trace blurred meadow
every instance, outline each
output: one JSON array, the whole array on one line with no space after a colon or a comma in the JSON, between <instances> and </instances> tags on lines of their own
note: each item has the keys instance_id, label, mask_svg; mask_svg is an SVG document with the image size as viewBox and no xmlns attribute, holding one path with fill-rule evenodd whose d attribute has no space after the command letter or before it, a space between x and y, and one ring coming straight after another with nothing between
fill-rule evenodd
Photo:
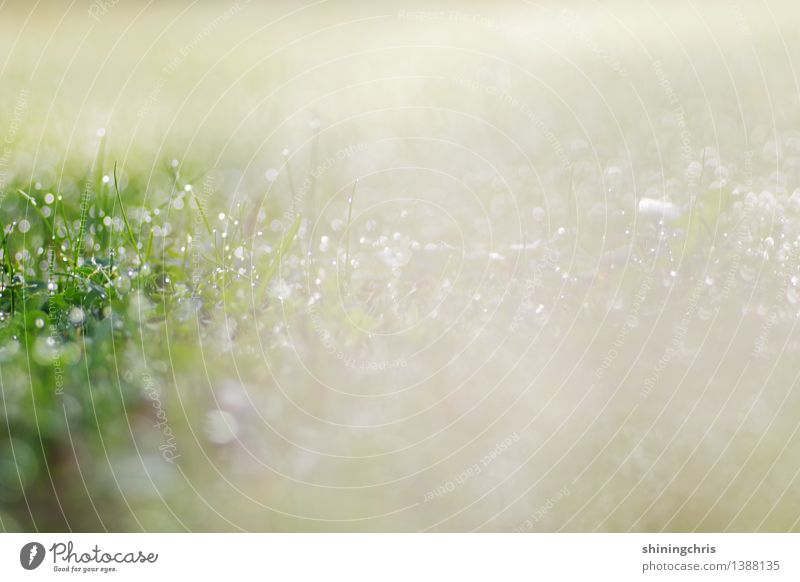
<instances>
[{"instance_id":1,"label":"blurred meadow","mask_svg":"<svg viewBox=\"0 0 800 582\"><path fill-rule=\"evenodd\" d=\"M800 44L797 3L773 0L561 2L260 2L105 0L0 0L0 531L798 531L800 522L798 409L800 282Z\"/></svg>"}]
</instances>

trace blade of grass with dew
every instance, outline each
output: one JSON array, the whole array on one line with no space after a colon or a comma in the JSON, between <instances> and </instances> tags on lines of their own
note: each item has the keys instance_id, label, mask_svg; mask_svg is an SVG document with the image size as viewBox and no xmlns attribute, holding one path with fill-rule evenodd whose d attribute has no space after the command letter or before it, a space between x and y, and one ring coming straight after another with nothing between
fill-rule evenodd
<instances>
[{"instance_id":1,"label":"blade of grass with dew","mask_svg":"<svg viewBox=\"0 0 800 582\"><path fill-rule=\"evenodd\" d=\"M21 195L27 200L37 213L46 227L52 236L54 234L54 230L41 209L38 205L35 199L21 189L18 189L17 192Z\"/></svg>"},{"instance_id":2,"label":"blade of grass with dew","mask_svg":"<svg viewBox=\"0 0 800 582\"><path fill-rule=\"evenodd\" d=\"M142 264L141 255L134 235L123 204L117 176L117 165L115 161L113 172L114 183L116 195L116 200L120 207L121 213L128 237L130 243L137 255L140 265Z\"/></svg>"},{"instance_id":3,"label":"blade of grass with dew","mask_svg":"<svg viewBox=\"0 0 800 582\"><path fill-rule=\"evenodd\" d=\"M143 266L149 264L151 256L153 242L154 236L154 231L151 227L148 239Z\"/></svg>"},{"instance_id":4,"label":"blade of grass with dew","mask_svg":"<svg viewBox=\"0 0 800 582\"><path fill-rule=\"evenodd\" d=\"M282 260L284 254L288 251L296 236L302 220L302 215L298 214L292 225L281 240L269 264L265 270L262 278L260 282L259 292L259 296L265 292L268 285L274 276Z\"/></svg>"},{"instance_id":5,"label":"blade of grass with dew","mask_svg":"<svg viewBox=\"0 0 800 582\"><path fill-rule=\"evenodd\" d=\"M104 196L104 184L103 180L104 174L103 172L104 168L106 148L106 133L104 129L99 129L98 134L100 139L99 143L97 156L95 162L94 189L98 202L98 211L101 207L104 211L108 212L108 201Z\"/></svg>"},{"instance_id":6,"label":"blade of grass with dew","mask_svg":"<svg viewBox=\"0 0 800 582\"><path fill-rule=\"evenodd\" d=\"M87 179L85 185L81 198L79 227L75 242L73 269L79 267L86 225L88 217L89 203L92 193L92 184L90 179Z\"/></svg>"},{"instance_id":7,"label":"blade of grass with dew","mask_svg":"<svg viewBox=\"0 0 800 582\"><path fill-rule=\"evenodd\" d=\"M349 287L350 281L350 241L351 237L350 228L352 220L352 213L354 198L358 183L357 177L353 185L353 189L348 200L348 209L347 222L345 228L345 256L344 260L345 264L344 278L347 286Z\"/></svg>"},{"instance_id":8,"label":"blade of grass with dew","mask_svg":"<svg viewBox=\"0 0 800 582\"><path fill-rule=\"evenodd\" d=\"M213 230L208 219L207 215L204 210L198 199L192 189L191 194L192 200L194 200L196 206L206 227L209 236L213 237Z\"/></svg>"},{"instance_id":9,"label":"blade of grass with dew","mask_svg":"<svg viewBox=\"0 0 800 582\"><path fill-rule=\"evenodd\" d=\"M89 210L89 202L93 194L98 195L102 189L102 166L104 158L105 142L105 131L98 134L100 138L97 155L96 155L89 175L86 180L83 193L81 197L79 229L75 242L73 268L79 267ZM100 184L100 190L96 185Z\"/></svg>"}]
</instances>

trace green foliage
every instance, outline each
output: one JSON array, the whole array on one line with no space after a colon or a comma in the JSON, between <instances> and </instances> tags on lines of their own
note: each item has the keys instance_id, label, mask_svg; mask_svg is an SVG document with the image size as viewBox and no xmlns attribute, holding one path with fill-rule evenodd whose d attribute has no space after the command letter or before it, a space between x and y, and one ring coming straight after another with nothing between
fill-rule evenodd
<instances>
[{"instance_id":1,"label":"green foliage","mask_svg":"<svg viewBox=\"0 0 800 582\"><path fill-rule=\"evenodd\" d=\"M201 204L170 206L175 198L148 200L135 177L125 184L115 163L111 177L102 173L104 146L102 139L92 172L67 177L61 187L12 183L0 207L0 363L4 393L0 408L4 421L0 449L17 450L15 465L25 472L23 485L0 466L1 503L28 529L24 497L48 497L51 485L69 492L78 485L60 459L78 460L81 455L101 455L116 442L131 436L127 418L132 414L155 415L143 376L161 377L166 370L149 367L165 337L180 338L203 326L209 313L236 291L266 288L291 249L301 222L299 214L282 236L272 243L276 250L267 254L268 242L259 239L265 225L252 222L246 230L238 218L226 217L216 230ZM172 191L189 192L174 172L158 176ZM89 515L69 515L70 527L98 528ZM200 214L204 229L194 230L193 211ZM55 507L50 528L62 528ZM111 492L108 499L96 499L96 503L114 503ZM54 484L45 477L51 471Z\"/></svg>"}]
</instances>

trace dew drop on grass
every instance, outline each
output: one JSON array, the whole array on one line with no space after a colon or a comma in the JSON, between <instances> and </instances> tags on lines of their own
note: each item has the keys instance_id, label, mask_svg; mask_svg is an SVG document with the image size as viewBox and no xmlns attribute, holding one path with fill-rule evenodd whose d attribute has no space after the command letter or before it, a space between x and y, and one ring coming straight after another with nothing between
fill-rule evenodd
<instances>
[{"instance_id":1,"label":"dew drop on grass","mask_svg":"<svg viewBox=\"0 0 800 582\"><path fill-rule=\"evenodd\" d=\"M271 289L272 295L281 301L285 301L291 296L292 290L290 286L282 278L274 283Z\"/></svg>"},{"instance_id":2,"label":"dew drop on grass","mask_svg":"<svg viewBox=\"0 0 800 582\"><path fill-rule=\"evenodd\" d=\"M792 304L796 304L800 298L800 294L796 288L792 287L788 287L786 293L786 298L788 302Z\"/></svg>"},{"instance_id":3,"label":"dew drop on grass","mask_svg":"<svg viewBox=\"0 0 800 582\"><path fill-rule=\"evenodd\" d=\"M266 171L265 176L267 181L271 183L275 181L278 177L279 173L278 170L274 169L275 168L271 168Z\"/></svg>"},{"instance_id":4,"label":"dew drop on grass","mask_svg":"<svg viewBox=\"0 0 800 582\"><path fill-rule=\"evenodd\" d=\"M76 307L72 307L69 313L69 320L74 324L79 324L83 322L85 317L84 311L80 307L74 306Z\"/></svg>"},{"instance_id":5,"label":"dew drop on grass","mask_svg":"<svg viewBox=\"0 0 800 582\"><path fill-rule=\"evenodd\" d=\"M26 233L30 230L31 226L30 222L26 219L24 219L19 222L18 227L19 231L22 233Z\"/></svg>"},{"instance_id":6,"label":"dew drop on grass","mask_svg":"<svg viewBox=\"0 0 800 582\"><path fill-rule=\"evenodd\" d=\"M35 340L33 347L33 356L36 361L41 364L48 365L54 362L59 357L59 347L56 341L51 337L41 337L41 336Z\"/></svg>"}]
</instances>

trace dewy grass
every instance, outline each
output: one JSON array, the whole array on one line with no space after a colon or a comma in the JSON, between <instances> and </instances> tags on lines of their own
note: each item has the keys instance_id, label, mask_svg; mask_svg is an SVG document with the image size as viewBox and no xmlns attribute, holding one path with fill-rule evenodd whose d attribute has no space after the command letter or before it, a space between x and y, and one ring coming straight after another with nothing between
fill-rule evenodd
<instances>
[{"instance_id":1,"label":"dewy grass","mask_svg":"<svg viewBox=\"0 0 800 582\"><path fill-rule=\"evenodd\" d=\"M46 496L53 486L63 491L75 485L69 477L56 475L52 484L45 476L57 458L69 458L70 439L81 439L80 446L99 454L114 442L132 410L147 410L148 398L141 386L163 375L149 364L160 355L155 348L167 334L174 341L204 332L220 304L255 287L265 298L266 288L290 252L301 222L301 214L294 217L284 234L269 242L266 214L244 225L244 213L227 217L223 229L214 229L204 206L194 199L208 233L192 231L194 206L149 196L147 205L139 175L122 176L115 162L110 182L103 179L100 154L86 173L75 172L70 164L61 189L55 184L27 186L16 180L7 189L17 195L3 198L0 208L0 364L6 389L1 407L15 446L42 441L41 450L30 448L30 477L23 494ZM91 529L99 527L88 515L65 515L52 507L52 520L41 526L62 529L67 521ZM27 523L24 498L4 506L16 509L12 522ZM17 401L10 384L31 384L31 397ZM198 260L187 261L191 244L198 250ZM147 370L127 378L118 370ZM156 178L168 184L178 177L162 175ZM180 183L180 196L195 197ZM226 233L220 247L217 234ZM112 495L99 503L113 503ZM108 198L97 195L107 188Z\"/></svg>"},{"instance_id":2,"label":"dewy grass","mask_svg":"<svg viewBox=\"0 0 800 582\"><path fill-rule=\"evenodd\" d=\"M83 185L78 206L71 203L65 194L38 189L26 190L18 186L12 189L19 194L19 199L8 198L0 209L2 261L2 287L0 291L0 312L23 315L31 309L38 311L42 306L37 302L42 292L65 308L85 306L96 307L96 315L102 318L102 305L94 305L98 300L107 302L124 301L134 280L138 282L136 288L160 298L168 288L185 288L187 296L215 289L222 278L240 279L249 283L258 279L263 287L268 285L297 236L302 216L298 214L264 261L257 258L264 249L253 244L254 234L245 231L241 211L233 226L225 231L224 248L248 246L252 272L230 266L231 257L224 258L217 230L212 225L208 214L190 188L185 191L196 204L186 209L198 211L208 235L207 240L197 240L199 234L187 230L192 223L175 210L169 223L155 224L154 217L163 216L157 204L147 208L134 203L135 193L126 203L117 163L112 167L113 193L109 203L97 194L96 185L105 183L95 175L100 172L104 148L102 144L91 171L80 181ZM198 257L205 257L205 264L189 264L187 239L199 250ZM199 288L189 289L194 283L189 268L204 271L197 279ZM250 223L248 228L260 233L268 229L257 223Z\"/></svg>"}]
</instances>

